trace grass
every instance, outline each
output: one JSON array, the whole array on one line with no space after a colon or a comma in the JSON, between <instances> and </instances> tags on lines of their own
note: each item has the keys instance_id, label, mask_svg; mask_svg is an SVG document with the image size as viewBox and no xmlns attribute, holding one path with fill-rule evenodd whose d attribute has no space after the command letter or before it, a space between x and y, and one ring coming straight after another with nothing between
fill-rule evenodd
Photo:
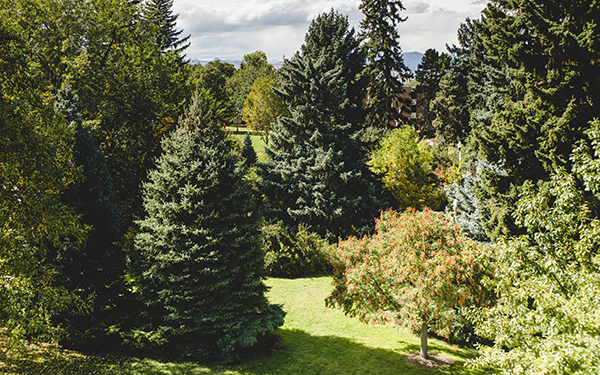
<instances>
[{"instance_id":1,"label":"grass","mask_svg":"<svg viewBox=\"0 0 600 375\"><path fill-rule=\"evenodd\" d=\"M209 365L187 362L162 361L155 359L118 356L94 356L42 346L31 346L16 354L6 351L0 354L0 373L13 374L133 374L137 375L156 374L221 374L226 375L315 374L379 374L477 374L477 372L464 366L466 360L476 353L436 340L430 340L429 351L447 356L454 360L454 365L436 370L416 367L407 362L406 356L419 351L419 341L416 336L389 326L374 326L361 323L357 319L347 317L338 309L326 309L323 301L331 289L331 277L318 277L291 280L279 279L270 279L266 282L271 288L268 298L275 303L282 304L287 314L285 324L276 334L279 339L275 347L267 350L267 354L231 366Z\"/></svg>"},{"instance_id":2,"label":"grass","mask_svg":"<svg viewBox=\"0 0 600 375\"><path fill-rule=\"evenodd\" d=\"M252 145L257 155L258 162L266 162L267 158L264 149L265 143L260 136L255 134L251 134L250 137L252 141ZM242 143L246 135L245 133L235 133L234 136Z\"/></svg>"}]
</instances>

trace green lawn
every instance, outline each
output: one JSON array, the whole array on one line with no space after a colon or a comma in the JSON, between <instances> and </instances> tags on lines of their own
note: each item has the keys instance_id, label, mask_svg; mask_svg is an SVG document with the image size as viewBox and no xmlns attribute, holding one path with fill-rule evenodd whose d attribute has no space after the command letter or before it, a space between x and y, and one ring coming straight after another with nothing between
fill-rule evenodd
<instances>
[{"instance_id":1,"label":"green lawn","mask_svg":"<svg viewBox=\"0 0 600 375\"><path fill-rule=\"evenodd\" d=\"M257 154L257 158L259 162L266 162L267 158L266 157L265 150L264 152L265 143L261 138L260 136L255 134L251 134L250 136L252 141L252 144L254 149ZM246 134L235 133L235 137L241 141L239 142L242 142L246 135Z\"/></svg>"},{"instance_id":2,"label":"green lawn","mask_svg":"<svg viewBox=\"0 0 600 375\"><path fill-rule=\"evenodd\" d=\"M208 365L186 362L175 362L114 356L88 356L77 353L36 346L31 348L23 355L19 356L4 352L0 354L0 373L17 374L221 374L243 375L260 374L358 374L477 374L472 370L464 367L464 361L475 353L435 340L430 340L429 353L438 353L453 359L454 365L435 370L417 367L407 363L407 355L419 352L419 342L417 337L389 326L371 326L345 316L339 309L325 309L323 300L331 290L331 277L319 277L292 280L270 279L266 282L271 288L269 295L270 300L283 305L287 315L285 324L277 333L279 341L273 349L263 350L263 355L236 365L226 366Z\"/></svg>"}]
</instances>

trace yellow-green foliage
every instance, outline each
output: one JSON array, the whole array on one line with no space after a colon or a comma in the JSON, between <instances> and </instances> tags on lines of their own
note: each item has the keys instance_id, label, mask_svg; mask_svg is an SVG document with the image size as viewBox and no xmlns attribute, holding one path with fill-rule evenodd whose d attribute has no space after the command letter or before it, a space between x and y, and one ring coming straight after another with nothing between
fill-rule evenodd
<instances>
[{"instance_id":1,"label":"yellow-green foliage","mask_svg":"<svg viewBox=\"0 0 600 375\"><path fill-rule=\"evenodd\" d=\"M433 174L433 163L434 157L430 148L419 136L415 129L407 126L401 129L394 129L383 138L378 147L372 155L369 164L373 172L380 175L385 188L391 192L396 200L398 209L403 210L409 207L420 209L424 207L429 207L433 209L438 209L442 201L442 197L437 180Z\"/></svg>"}]
</instances>

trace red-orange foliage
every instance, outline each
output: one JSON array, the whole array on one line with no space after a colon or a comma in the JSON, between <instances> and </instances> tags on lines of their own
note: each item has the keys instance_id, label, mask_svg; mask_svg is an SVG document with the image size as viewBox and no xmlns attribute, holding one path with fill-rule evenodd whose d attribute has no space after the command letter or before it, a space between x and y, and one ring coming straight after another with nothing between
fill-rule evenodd
<instances>
[{"instance_id":1,"label":"red-orange foliage","mask_svg":"<svg viewBox=\"0 0 600 375\"><path fill-rule=\"evenodd\" d=\"M488 304L493 295L478 282L488 273L488 263L482 248L462 235L459 228L442 214L426 209L420 212L410 209L400 214L393 211L383 212L377 223L376 232L372 237L360 239L352 238L340 243L335 253L334 290L326 301L328 306L339 305L347 314L358 317L365 322L382 323L394 323L418 332L424 322L437 334L446 337L450 335L453 322L460 318L458 308L462 306L480 306Z\"/></svg>"}]
</instances>

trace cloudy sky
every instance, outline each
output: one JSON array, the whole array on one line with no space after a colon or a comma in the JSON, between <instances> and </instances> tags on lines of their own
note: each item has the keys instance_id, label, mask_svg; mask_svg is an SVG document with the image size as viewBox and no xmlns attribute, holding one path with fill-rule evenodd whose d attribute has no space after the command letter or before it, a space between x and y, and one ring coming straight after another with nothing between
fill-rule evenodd
<instances>
[{"instance_id":1,"label":"cloudy sky","mask_svg":"<svg viewBox=\"0 0 600 375\"><path fill-rule=\"evenodd\" d=\"M183 35L191 35L191 45L186 52L189 59L210 60L217 58L225 60L241 60L243 55L259 50L266 53L270 61L282 60L284 56L291 57L301 46L311 20L321 13L329 11L333 8L348 16L351 24L357 29L362 16L358 8L360 0L174 0L173 12L179 15L177 28L185 30ZM479 18L480 12L485 6L486 0L429 0L413 1L402 1L406 9L401 16L408 17L407 21L399 25L401 49L406 52L415 51L423 52L429 48L445 51L445 45L456 43L456 31L465 18Z\"/></svg>"}]
</instances>

